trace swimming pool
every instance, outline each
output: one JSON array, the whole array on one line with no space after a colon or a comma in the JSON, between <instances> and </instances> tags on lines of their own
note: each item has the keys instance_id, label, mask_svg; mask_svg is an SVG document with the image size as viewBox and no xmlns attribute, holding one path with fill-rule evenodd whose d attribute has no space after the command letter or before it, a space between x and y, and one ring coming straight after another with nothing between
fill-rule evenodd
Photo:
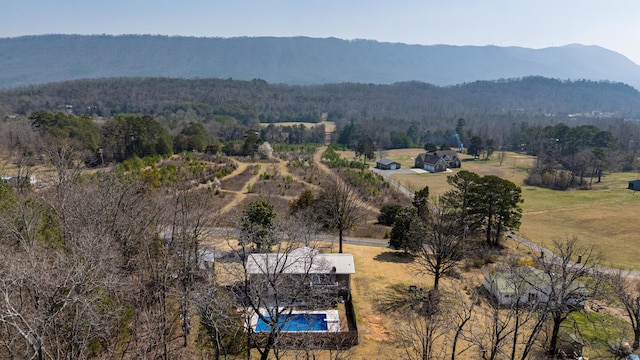
<instances>
[{"instance_id":1,"label":"swimming pool","mask_svg":"<svg viewBox=\"0 0 640 360\"><path fill-rule=\"evenodd\" d=\"M279 322L279 326L281 326L281 331L292 332L328 331L327 317L327 313L293 313L289 315L283 313ZM272 328L260 318L258 318L255 328L255 332L267 332ZM268 315L265 314L265 318L270 319Z\"/></svg>"}]
</instances>

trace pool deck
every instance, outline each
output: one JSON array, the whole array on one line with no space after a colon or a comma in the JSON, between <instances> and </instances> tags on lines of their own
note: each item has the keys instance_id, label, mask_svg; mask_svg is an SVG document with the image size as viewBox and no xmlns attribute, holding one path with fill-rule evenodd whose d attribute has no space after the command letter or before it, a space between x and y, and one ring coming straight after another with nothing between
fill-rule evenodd
<instances>
[{"instance_id":1,"label":"pool deck","mask_svg":"<svg viewBox=\"0 0 640 360\"><path fill-rule=\"evenodd\" d=\"M327 310L305 311L301 311L293 310L291 314L326 314L327 331L322 330L316 332L340 332L341 330L339 314L339 310ZM250 325L252 330L255 331L258 323L258 315L251 310L251 318ZM263 313L267 312L266 309L260 309L260 312Z\"/></svg>"}]
</instances>

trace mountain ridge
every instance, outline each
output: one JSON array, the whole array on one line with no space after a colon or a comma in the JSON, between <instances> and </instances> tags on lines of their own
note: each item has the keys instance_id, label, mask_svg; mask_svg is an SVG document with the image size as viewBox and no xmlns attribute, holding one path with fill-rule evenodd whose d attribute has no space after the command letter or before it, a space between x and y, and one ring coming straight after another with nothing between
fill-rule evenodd
<instances>
[{"instance_id":1,"label":"mountain ridge","mask_svg":"<svg viewBox=\"0 0 640 360\"><path fill-rule=\"evenodd\" d=\"M344 40L336 38L288 37L244 37L222 38L150 35L62 35L51 34L6 38L0 38L0 88L5 88L86 78L131 77L224 78L244 80L263 79L271 83L282 83L292 85L308 85L346 82L384 84L406 81L419 81L441 86L446 86L475 81L538 76L560 79L622 82L640 89L640 66L620 54L595 45L570 44L565 46L534 49L514 46L502 47L493 45L481 46L427 45L381 42L373 40Z\"/></svg>"}]
</instances>

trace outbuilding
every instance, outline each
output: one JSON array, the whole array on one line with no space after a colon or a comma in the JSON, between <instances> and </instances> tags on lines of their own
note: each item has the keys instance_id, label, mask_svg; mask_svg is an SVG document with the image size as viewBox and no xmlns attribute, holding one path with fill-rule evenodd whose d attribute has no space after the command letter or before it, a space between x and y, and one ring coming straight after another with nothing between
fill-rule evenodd
<instances>
[{"instance_id":1,"label":"outbuilding","mask_svg":"<svg viewBox=\"0 0 640 360\"><path fill-rule=\"evenodd\" d=\"M401 164L398 162L389 159L383 158L382 158L376 161L376 168L383 170L396 170L401 168Z\"/></svg>"}]
</instances>

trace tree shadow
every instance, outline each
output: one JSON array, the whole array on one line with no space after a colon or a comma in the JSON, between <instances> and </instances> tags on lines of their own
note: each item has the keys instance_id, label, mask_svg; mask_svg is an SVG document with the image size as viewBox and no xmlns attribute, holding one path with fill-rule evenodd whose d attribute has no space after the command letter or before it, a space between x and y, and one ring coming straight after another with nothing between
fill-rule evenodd
<instances>
[{"instance_id":1,"label":"tree shadow","mask_svg":"<svg viewBox=\"0 0 640 360\"><path fill-rule=\"evenodd\" d=\"M385 262L400 263L410 263L414 261L415 257L413 254L402 252L391 251L387 251L377 255L374 258L375 261Z\"/></svg>"}]
</instances>

